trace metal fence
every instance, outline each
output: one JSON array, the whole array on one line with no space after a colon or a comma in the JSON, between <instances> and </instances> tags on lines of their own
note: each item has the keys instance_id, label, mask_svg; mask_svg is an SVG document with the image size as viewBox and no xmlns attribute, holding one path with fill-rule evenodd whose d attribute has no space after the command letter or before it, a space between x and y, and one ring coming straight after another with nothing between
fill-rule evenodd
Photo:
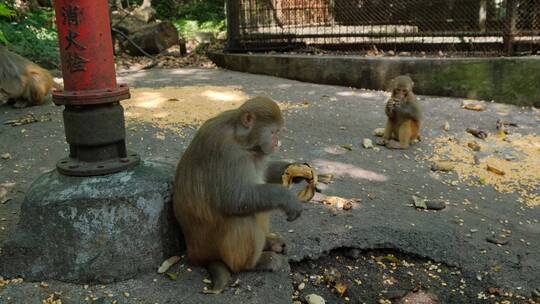
<instances>
[{"instance_id":1,"label":"metal fence","mask_svg":"<svg viewBox=\"0 0 540 304\"><path fill-rule=\"evenodd\" d=\"M229 39L227 47L228 51L278 51L310 48L341 51L357 51L374 50L420 52L446 52L469 53L489 55L511 55L534 54L540 51L540 0L336 0L227 0L227 16Z\"/></svg>"}]
</instances>

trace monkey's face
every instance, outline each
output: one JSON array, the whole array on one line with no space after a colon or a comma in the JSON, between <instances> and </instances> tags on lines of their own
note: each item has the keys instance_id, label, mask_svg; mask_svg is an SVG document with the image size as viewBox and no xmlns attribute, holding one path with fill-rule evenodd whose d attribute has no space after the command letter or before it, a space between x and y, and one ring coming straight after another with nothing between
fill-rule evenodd
<instances>
[{"instance_id":1,"label":"monkey's face","mask_svg":"<svg viewBox=\"0 0 540 304\"><path fill-rule=\"evenodd\" d=\"M274 153L280 144L279 140L280 126L276 124L270 124L268 125L263 125L255 126L250 135L250 150L266 155Z\"/></svg>"},{"instance_id":2,"label":"monkey's face","mask_svg":"<svg viewBox=\"0 0 540 304\"><path fill-rule=\"evenodd\" d=\"M395 87L392 94L392 98L398 100L402 100L406 98L407 97L409 93L409 89L406 87Z\"/></svg>"}]
</instances>

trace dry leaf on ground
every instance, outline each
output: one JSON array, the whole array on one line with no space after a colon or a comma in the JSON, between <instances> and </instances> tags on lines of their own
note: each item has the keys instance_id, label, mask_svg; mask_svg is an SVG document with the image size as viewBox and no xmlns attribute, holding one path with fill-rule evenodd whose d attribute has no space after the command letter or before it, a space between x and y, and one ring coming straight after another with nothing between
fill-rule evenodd
<instances>
[{"instance_id":1,"label":"dry leaf on ground","mask_svg":"<svg viewBox=\"0 0 540 304\"><path fill-rule=\"evenodd\" d=\"M173 256L164 261L158 269L158 273L164 273L171 267L175 264L180 261L181 257L179 256Z\"/></svg>"}]
</instances>

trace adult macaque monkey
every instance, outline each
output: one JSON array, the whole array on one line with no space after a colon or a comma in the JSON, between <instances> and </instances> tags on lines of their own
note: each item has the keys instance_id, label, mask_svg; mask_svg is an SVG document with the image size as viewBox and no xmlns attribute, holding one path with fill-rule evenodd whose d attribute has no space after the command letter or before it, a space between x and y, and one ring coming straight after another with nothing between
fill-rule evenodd
<instances>
[{"instance_id":1,"label":"adult macaque monkey","mask_svg":"<svg viewBox=\"0 0 540 304\"><path fill-rule=\"evenodd\" d=\"M269 211L280 209L285 212L288 221L293 221L301 214L302 208L300 201L294 194L282 185L273 183L282 183L281 176L289 163L281 162L267 162L267 158L278 145L278 135L283 123L282 114L277 104L268 98L257 97L247 101L237 109L226 111L204 123L198 131L177 166L174 189L174 210L183 232L187 247L187 257L191 263L206 266L213 281L213 287L207 293L219 293L226 287L230 278L230 272L238 272L248 270L266 270L273 271L279 269L285 258L277 253L284 253L284 242L269 232Z\"/></svg>"},{"instance_id":2,"label":"adult macaque monkey","mask_svg":"<svg viewBox=\"0 0 540 304\"><path fill-rule=\"evenodd\" d=\"M398 76L391 81L390 88L392 94L387 103L385 108L385 112L388 118L384 132L382 144L391 149L407 149L411 143L415 143L420 140L420 136L419 131L421 123L421 112L416 97L413 92L413 80L408 76Z\"/></svg>"},{"instance_id":3,"label":"adult macaque monkey","mask_svg":"<svg viewBox=\"0 0 540 304\"><path fill-rule=\"evenodd\" d=\"M4 101L3 99L17 108L22 108L27 106L43 104L45 98L50 92L53 87L58 89L62 88L53 81L51 74L46 70L19 55L9 51L5 46L0 45L0 101Z\"/></svg>"}]
</instances>

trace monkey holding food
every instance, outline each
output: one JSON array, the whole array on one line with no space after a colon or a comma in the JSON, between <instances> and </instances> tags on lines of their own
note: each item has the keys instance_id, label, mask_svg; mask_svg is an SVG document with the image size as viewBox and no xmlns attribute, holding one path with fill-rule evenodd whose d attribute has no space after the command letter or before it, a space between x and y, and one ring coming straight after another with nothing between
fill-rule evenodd
<instances>
[{"instance_id":1,"label":"monkey holding food","mask_svg":"<svg viewBox=\"0 0 540 304\"><path fill-rule=\"evenodd\" d=\"M421 111L416 98L413 92L413 87L414 83L409 76L398 76L391 81L390 86L391 96L386 104L385 113L388 117L381 144L391 149L407 149L411 143L415 143L420 140Z\"/></svg>"},{"instance_id":2,"label":"monkey holding food","mask_svg":"<svg viewBox=\"0 0 540 304\"><path fill-rule=\"evenodd\" d=\"M60 89L60 86L54 82L50 73L36 64L19 55L9 51L6 47L0 44L0 99L6 99L1 101L5 101L17 108L22 108L27 106L38 105L42 104L46 96L50 93L52 88Z\"/></svg>"},{"instance_id":3,"label":"monkey holding food","mask_svg":"<svg viewBox=\"0 0 540 304\"><path fill-rule=\"evenodd\" d=\"M219 293L227 286L231 273L249 270L259 270L276 271L287 261L281 254L285 252L285 243L269 231L269 211L279 209L285 212L288 221L292 221L299 217L302 211L300 200L282 184L282 175L290 163L281 161L271 162L267 161L268 157L278 147L278 134L284 123L280 108L273 100L263 97L256 97L247 101L237 109L226 111L207 121L202 125L180 160L176 170L173 196L175 215L181 226L187 247L187 257L190 262L207 267L213 282L213 287L207 293Z\"/></svg>"}]
</instances>

